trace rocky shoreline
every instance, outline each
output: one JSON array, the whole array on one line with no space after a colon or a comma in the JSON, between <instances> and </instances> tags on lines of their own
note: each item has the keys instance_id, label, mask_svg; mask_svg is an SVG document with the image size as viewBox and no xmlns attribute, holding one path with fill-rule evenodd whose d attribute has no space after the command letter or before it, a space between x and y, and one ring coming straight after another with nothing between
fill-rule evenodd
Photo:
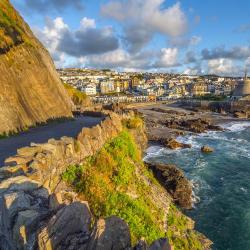
<instances>
[{"instance_id":1,"label":"rocky shoreline","mask_svg":"<svg viewBox=\"0 0 250 250\"><path fill-rule=\"evenodd\" d=\"M162 104L154 104L156 105L135 107L132 109L141 116L143 117L146 127L147 136L148 136L149 145L160 145L171 150L191 148L192 144L186 144L178 141L178 136L182 136L184 135L205 133L209 131L225 131L219 124L234 121L238 121L241 119L228 115L224 115L210 111L199 110L191 111L185 108L179 106ZM175 203L183 209L192 209L193 205L192 184L185 176L183 172L176 166L172 164L165 164L165 165L147 162L148 166L152 169L156 177L172 196ZM206 153L212 153L214 149L207 145L203 145L201 148L201 152Z\"/></svg>"}]
</instances>

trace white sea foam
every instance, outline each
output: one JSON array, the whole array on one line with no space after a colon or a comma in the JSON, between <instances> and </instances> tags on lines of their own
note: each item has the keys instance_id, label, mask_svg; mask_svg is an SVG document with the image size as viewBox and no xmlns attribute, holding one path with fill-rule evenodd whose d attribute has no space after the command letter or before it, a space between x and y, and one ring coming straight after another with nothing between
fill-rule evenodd
<instances>
[{"instance_id":1,"label":"white sea foam","mask_svg":"<svg viewBox=\"0 0 250 250\"><path fill-rule=\"evenodd\" d=\"M183 143L192 145L192 148L200 148L202 145L199 144L196 139L197 139L198 136L196 135L190 135L186 136L181 136L177 137L177 141Z\"/></svg>"},{"instance_id":2,"label":"white sea foam","mask_svg":"<svg viewBox=\"0 0 250 250\"><path fill-rule=\"evenodd\" d=\"M232 122L224 124L221 124L221 127L225 129L227 129L233 132L239 132L244 130L250 127L250 121L246 121L242 122Z\"/></svg>"},{"instance_id":3,"label":"white sea foam","mask_svg":"<svg viewBox=\"0 0 250 250\"><path fill-rule=\"evenodd\" d=\"M146 161L150 161L150 159L161 155L163 150L164 150L164 148L159 146L153 146L149 147L146 151L146 154L143 159L143 161L148 162Z\"/></svg>"},{"instance_id":4,"label":"white sea foam","mask_svg":"<svg viewBox=\"0 0 250 250\"><path fill-rule=\"evenodd\" d=\"M247 189L242 187L240 187L240 190L245 193L247 193Z\"/></svg>"}]
</instances>

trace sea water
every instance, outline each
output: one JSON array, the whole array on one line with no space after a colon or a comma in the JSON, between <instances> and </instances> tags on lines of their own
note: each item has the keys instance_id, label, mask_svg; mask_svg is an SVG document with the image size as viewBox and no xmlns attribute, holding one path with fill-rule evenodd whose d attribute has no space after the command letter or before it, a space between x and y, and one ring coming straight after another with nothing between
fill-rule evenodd
<instances>
[{"instance_id":1,"label":"sea water","mask_svg":"<svg viewBox=\"0 0 250 250\"><path fill-rule=\"evenodd\" d=\"M250 250L250 122L234 122L222 125L227 131L223 132L212 132L196 135L190 135L178 138L179 141L192 144L192 149L169 150L161 147L155 146L149 148L145 157L145 161L163 163L171 163L175 164L184 171L187 177L192 181L193 189L194 208L186 213L196 221L196 229L204 234L215 243L212 249L221 250ZM214 153L208 154L202 153L200 149L204 144L214 148Z\"/></svg>"}]
</instances>

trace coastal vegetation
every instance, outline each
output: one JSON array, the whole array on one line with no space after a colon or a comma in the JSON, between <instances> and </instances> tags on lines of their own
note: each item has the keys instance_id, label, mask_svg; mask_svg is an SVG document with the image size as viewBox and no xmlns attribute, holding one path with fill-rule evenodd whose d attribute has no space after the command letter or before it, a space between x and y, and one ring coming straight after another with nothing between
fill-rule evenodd
<instances>
[{"instance_id":1,"label":"coastal vegetation","mask_svg":"<svg viewBox=\"0 0 250 250\"><path fill-rule=\"evenodd\" d=\"M71 98L71 99L75 105L83 105L87 102L89 101L89 100L88 96L84 93L72 87L70 84L64 83L64 86L67 91L67 92Z\"/></svg>"},{"instance_id":2,"label":"coastal vegetation","mask_svg":"<svg viewBox=\"0 0 250 250\"><path fill-rule=\"evenodd\" d=\"M143 237L149 244L161 237L168 237L170 241L175 247L175 249L202 249L200 242L200 235L191 229L193 225L188 218L184 215L175 207L171 204L166 219L166 212L155 200L158 198L152 196L152 190L155 187L162 188L150 170L143 164L141 156L141 151L136 143L131 131L126 127L139 129L142 125L140 117L135 117L124 121L125 126L123 130L117 137L106 143L102 149L94 156L88 158L84 164L69 166L67 170L62 174L62 179L72 187L79 195L83 200L87 200L93 214L96 218L106 218L112 215L116 215L126 221L129 226L132 238L132 243L134 244Z\"/></svg>"},{"instance_id":3,"label":"coastal vegetation","mask_svg":"<svg viewBox=\"0 0 250 250\"><path fill-rule=\"evenodd\" d=\"M142 129L144 125L143 120L142 121L141 117L137 116L135 116L129 119L125 119L123 120L123 124L126 128L131 129Z\"/></svg>"},{"instance_id":4,"label":"coastal vegetation","mask_svg":"<svg viewBox=\"0 0 250 250\"><path fill-rule=\"evenodd\" d=\"M1 0L0 5L0 52L4 52L6 51L13 46L20 44L24 42L31 45L32 44L31 39L28 34L28 30L27 28L20 17L14 10L7 0Z\"/></svg>"}]
</instances>

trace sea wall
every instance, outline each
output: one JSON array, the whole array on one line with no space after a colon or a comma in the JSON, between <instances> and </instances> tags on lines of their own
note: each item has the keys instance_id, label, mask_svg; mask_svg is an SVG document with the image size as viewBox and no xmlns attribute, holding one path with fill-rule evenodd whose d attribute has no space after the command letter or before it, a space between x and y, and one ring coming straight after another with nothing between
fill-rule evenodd
<instances>
[{"instance_id":1,"label":"sea wall","mask_svg":"<svg viewBox=\"0 0 250 250\"><path fill-rule=\"evenodd\" d=\"M241 112L248 115L245 116L247 117L250 112L250 101L239 100L231 101L216 101L196 100L181 100L177 102L183 106L190 108L196 109L209 110L222 113L226 112L231 113Z\"/></svg>"}]
</instances>

